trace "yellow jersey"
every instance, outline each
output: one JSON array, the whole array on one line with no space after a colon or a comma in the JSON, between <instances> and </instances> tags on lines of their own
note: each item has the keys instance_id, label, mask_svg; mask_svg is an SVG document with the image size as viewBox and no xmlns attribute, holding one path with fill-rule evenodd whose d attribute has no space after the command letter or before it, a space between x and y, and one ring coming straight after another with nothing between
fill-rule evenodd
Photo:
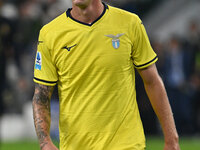
<instances>
[{"instance_id":1,"label":"yellow jersey","mask_svg":"<svg viewBox=\"0 0 200 150\"><path fill-rule=\"evenodd\" d=\"M83 23L73 18L70 14L71 9L59 16L41 29L39 39L34 72L34 82L45 85L50 86L58 85L60 112L59 121L60 143L60 150L144 150L145 146L145 140L142 123L140 117L136 100L135 79L135 73L134 68L141 69L149 66L157 61L157 56L152 49L150 44L144 27L138 16L120 9L104 4L104 11L99 18L90 24Z\"/></svg>"}]
</instances>

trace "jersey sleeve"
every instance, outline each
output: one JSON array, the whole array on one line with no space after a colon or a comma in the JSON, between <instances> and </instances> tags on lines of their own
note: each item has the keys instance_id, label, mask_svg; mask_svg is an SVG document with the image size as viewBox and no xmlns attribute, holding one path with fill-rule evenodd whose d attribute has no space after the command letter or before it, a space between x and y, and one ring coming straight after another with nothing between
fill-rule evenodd
<instances>
[{"instance_id":1,"label":"jersey sleeve","mask_svg":"<svg viewBox=\"0 0 200 150\"><path fill-rule=\"evenodd\" d=\"M56 85L58 78L55 65L54 64L52 60L51 53L50 49L48 49L46 40L45 39L41 31L40 33L38 43L37 51L35 60L34 73L34 82L45 85L49 86L53 86Z\"/></svg>"},{"instance_id":2,"label":"jersey sleeve","mask_svg":"<svg viewBox=\"0 0 200 150\"><path fill-rule=\"evenodd\" d=\"M156 54L153 50L150 44L145 28L142 22L138 16L137 15L134 27L132 31L133 31L132 37L133 35L133 40L132 57L135 68L140 69L146 68L147 67L154 63L158 60L158 58Z\"/></svg>"}]
</instances>

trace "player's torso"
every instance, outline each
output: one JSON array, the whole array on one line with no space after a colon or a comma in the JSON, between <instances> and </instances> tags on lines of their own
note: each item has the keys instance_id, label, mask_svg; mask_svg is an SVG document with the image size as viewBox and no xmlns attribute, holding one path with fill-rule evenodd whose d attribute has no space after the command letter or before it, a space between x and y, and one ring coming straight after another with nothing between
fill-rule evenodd
<instances>
[{"instance_id":1,"label":"player's torso","mask_svg":"<svg viewBox=\"0 0 200 150\"><path fill-rule=\"evenodd\" d=\"M126 79L130 81L133 74L133 64L131 56L132 52L132 43L130 37L130 27L129 23L119 20L117 15L112 15L108 12L111 10L107 10L104 15L91 26L83 24L72 19L63 14L62 22L58 26L51 34L49 41L52 54L52 60L57 68L58 76L58 84L63 89L60 91L67 91L71 94L71 91L76 91L79 95L83 93L87 93L91 92L98 93L103 90L109 92L109 90L116 91L123 84L127 86L123 81ZM98 84L103 84L98 89L96 88ZM62 98L62 93L60 95ZM99 97L102 98L100 94Z\"/></svg>"},{"instance_id":2,"label":"player's torso","mask_svg":"<svg viewBox=\"0 0 200 150\"><path fill-rule=\"evenodd\" d=\"M77 28L73 31L69 31L63 32L61 36L56 42L53 57L56 66L58 70L59 76L64 76L70 78L74 77L79 74L86 69L90 72L90 68L92 69L93 73L105 70L112 70L119 71L125 69L130 66L131 52L131 46L125 29L112 30L112 27L102 28L101 27L94 29L95 28L89 29L81 30ZM116 37L121 35L122 36L118 38Z\"/></svg>"}]
</instances>

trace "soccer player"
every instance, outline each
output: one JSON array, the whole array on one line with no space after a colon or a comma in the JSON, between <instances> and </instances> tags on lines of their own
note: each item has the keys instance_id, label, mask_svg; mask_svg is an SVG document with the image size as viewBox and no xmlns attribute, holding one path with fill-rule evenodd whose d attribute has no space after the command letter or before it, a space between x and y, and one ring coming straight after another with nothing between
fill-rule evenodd
<instances>
[{"instance_id":1,"label":"soccer player","mask_svg":"<svg viewBox=\"0 0 200 150\"><path fill-rule=\"evenodd\" d=\"M50 116L50 100L54 85L58 85L60 112L59 130L60 132L60 150L145 150L145 138L136 100L135 81L135 72L134 67L138 70L144 82L145 88L154 109L160 121L164 133L165 141L164 150L179 150L178 137L171 110L163 83L157 72L155 64L158 58L151 47L143 24L137 15L107 5L98 0L72 0L72 9L68 9L67 12L62 14L41 29L39 39L34 71L35 91L33 99L33 106L34 122L40 145L42 150L58 150L53 144L49 134L51 117Z\"/></svg>"}]
</instances>

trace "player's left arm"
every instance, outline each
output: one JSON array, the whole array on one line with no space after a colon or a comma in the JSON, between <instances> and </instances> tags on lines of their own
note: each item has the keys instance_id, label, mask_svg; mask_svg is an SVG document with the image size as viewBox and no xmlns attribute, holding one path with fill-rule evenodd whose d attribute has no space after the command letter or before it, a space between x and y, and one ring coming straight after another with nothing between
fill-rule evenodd
<instances>
[{"instance_id":1,"label":"player's left arm","mask_svg":"<svg viewBox=\"0 0 200 150\"><path fill-rule=\"evenodd\" d=\"M164 150L180 150L179 143L178 144L179 139L178 134L176 130L175 123L174 121L172 111L169 102L164 85L162 80L157 71L156 65L154 64L144 69L138 69L138 71L141 77L142 77L146 92L150 100L152 106L159 120L163 130L165 143Z\"/></svg>"}]
</instances>

